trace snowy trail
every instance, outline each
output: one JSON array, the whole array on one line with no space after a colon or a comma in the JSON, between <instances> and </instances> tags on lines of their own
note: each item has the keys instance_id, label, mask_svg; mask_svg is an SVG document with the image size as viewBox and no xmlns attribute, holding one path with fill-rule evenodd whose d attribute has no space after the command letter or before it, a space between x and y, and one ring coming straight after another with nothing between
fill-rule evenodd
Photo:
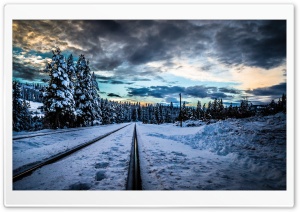
<instances>
[{"instance_id":1,"label":"snowy trail","mask_svg":"<svg viewBox=\"0 0 300 212\"><path fill-rule=\"evenodd\" d=\"M80 144L84 143L94 138L112 131L117 129L128 124L124 123L125 124L119 124L104 126L100 126L92 127L82 130L82 128L76 131L61 133L52 135L47 135L40 137L25 138L23 139L13 141L13 169L15 170L25 165L35 163L41 161L54 155L60 152L65 151Z\"/></svg>"},{"instance_id":2,"label":"snowy trail","mask_svg":"<svg viewBox=\"0 0 300 212\"><path fill-rule=\"evenodd\" d=\"M125 128L80 151L75 153L67 158L39 169L30 176L26 177L19 181L15 182L13 186L14 190L124 190L126 187L126 183L128 172L128 170L134 125L133 124Z\"/></svg>"},{"instance_id":3,"label":"snowy trail","mask_svg":"<svg viewBox=\"0 0 300 212\"><path fill-rule=\"evenodd\" d=\"M285 116L279 115L257 118L227 120L218 122L214 124L190 128L182 128L166 124L160 125L150 125L138 124L137 129L140 148L140 161L143 189L150 190L265 190L282 190L286 189L286 123Z\"/></svg>"}]
</instances>

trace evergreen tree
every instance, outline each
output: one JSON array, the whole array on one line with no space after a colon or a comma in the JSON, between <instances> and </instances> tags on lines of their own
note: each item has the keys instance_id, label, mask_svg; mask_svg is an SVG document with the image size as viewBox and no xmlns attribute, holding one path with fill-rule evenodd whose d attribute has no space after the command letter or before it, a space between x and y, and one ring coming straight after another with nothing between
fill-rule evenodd
<instances>
[{"instance_id":1,"label":"evergreen tree","mask_svg":"<svg viewBox=\"0 0 300 212\"><path fill-rule=\"evenodd\" d=\"M58 47L53 51L52 61L47 66L47 71L50 77L49 83L42 95L43 99L46 126L47 125L52 128L59 128L72 126L72 123L75 118L75 104L70 83L69 77L67 73L67 67L64 56L60 54L62 53Z\"/></svg>"},{"instance_id":2,"label":"evergreen tree","mask_svg":"<svg viewBox=\"0 0 300 212\"><path fill-rule=\"evenodd\" d=\"M239 113L238 115L240 119L241 118L249 117L254 114L251 113L251 108L252 104L248 100L246 97L241 101Z\"/></svg>"},{"instance_id":3,"label":"evergreen tree","mask_svg":"<svg viewBox=\"0 0 300 212\"><path fill-rule=\"evenodd\" d=\"M67 68L66 72L67 72L70 82L71 87L74 89L74 85L76 81L76 69L74 65L74 62L72 54L70 54L67 60Z\"/></svg>"},{"instance_id":4,"label":"evergreen tree","mask_svg":"<svg viewBox=\"0 0 300 212\"><path fill-rule=\"evenodd\" d=\"M172 118L171 103L169 107L168 105L165 109L166 113L165 111L165 122L168 123L173 123Z\"/></svg>"},{"instance_id":5,"label":"evergreen tree","mask_svg":"<svg viewBox=\"0 0 300 212\"><path fill-rule=\"evenodd\" d=\"M197 102L196 113L196 118L200 120L201 118L201 113L202 109L201 106L201 102L199 101Z\"/></svg>"},{"instance_id":6,"label":"evergreen tree","mask_svg":"<svg viewBox=\"0 0 300 212\"><path fill-rule=\"evenodd\" d=\"M31 121L31 115L28 109L29 108L29 104L24 100L21 99L21 87L19 83L15 81L13 83L13 103L12 101L13 107L13 130L16 131L28 130L30 129Z\"/></svg>"},{"instance_id":7,"label":"evergreen tree","mask_svg":"<svg viewBox=\"0 0 300 212\"><path fill-rule=\"evenodd\" d=\"M76 72L77 80L75 86L75 97L77 117L77 126L88 126L93 125L94 121L101 122L102 120L101 116L100 103L100 96L99 96L92 80L91 72L89 66L89 62L85 59L84 55L80 55L79 59L76 66Z\"/></svg>"},{"instance_id":8,"label":"evergreen tree","mask_svg":"<svg viewBox=\"0 0 300 212\"><path fill-rule=\"evenodd\" d=\"M142 107L143 113L143 120L142 120L144 124L149 124L149 108L147 104L145 107Z\"/></svg>"},{"instance_id":9,"label":"evergreen tree","mask_svg":"<svg viewBox=\"0 0 300 212\"><path fill-rule=\"evenodd\" d=\"M105 124L111 124L110 119L110 113L109 104L107 99L103 100L101 102L102 120L102 123Z\"/></svg>"},{"instance_id":10,"label":"evergreen tree","mask_svg":"<svg viewBox=\"0 0 300 212\"><path fill-rule=\"evenodd\" d=\"M212 118L211 113L212 104L210 100L208 103L208 105L206 109L205 118L207 119L211 119Z\"/></svg>"},{"instance_id":11,"label":"evergreen tree","mask_svg":"<svg viewBox=\"0 0 300 212\"><path fill-rule=\"evenodd\" d=\"M189 115L188 108L187 109L186 104L184 100L182 107L182 109L181 116L183 121L185 121L189 119Z\"/></svg>"},{"instance_id":12,"label":"evergreen tree","mask_svg":"<svg viewBox=\"0 0 300 212\"><path fill-rule=\"evenodd\" d=\"M93 71L92 75L92 79L93 85L97 91L100 91L96 78L96 76Z\"/></svg>"}]
</instances>

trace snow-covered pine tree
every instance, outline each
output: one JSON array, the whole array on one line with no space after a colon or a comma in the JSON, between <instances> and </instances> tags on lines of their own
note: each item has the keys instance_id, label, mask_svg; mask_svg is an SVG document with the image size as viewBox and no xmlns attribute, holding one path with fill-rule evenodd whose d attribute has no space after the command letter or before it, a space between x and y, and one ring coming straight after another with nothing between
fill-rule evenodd
<instances>
[{"instance_id":1,"label":"snow-covered pine tree","mask_svg":"<svg viewBox=\"0 0 300 212\"><path fill-rule=\"evenodd\" d=\"M150 123L153 124L157 124L157 114L156 107L152 105L150 107L150 112L151 116Z\"/></svg>"},{"instance_id":2,"label":"snow-covered pine tree","mask_svg":"<svg viewBox=\"0 0 300 212\"><path fill-rule=\"evenodd\" d=\"M210 100L208 103L207 109L206 107L205 118L207 119L211 119L212 118L211 113L212 104Z\"/></svg>"},{"instance_id":3,"label":"snow-covered pine tree","mask_svg":"<svg viewBox=\"0 0 300 212\"><path fill-rule=\"evenodd\" d=\"M219 118L221 119L225 119L225 115L226 111L225 113L225 108L223 104L223 100L221 99L219 99L218 102L218 110Z\"/></svg>"},{"instance_id":4,"label":"snow-covered pine tree","mask_svg":"<svg viewBox=\"0 0 300 212\"><path fill-rule=\"evenodd\" d=\"M66 72L68 75L70 83L70 86L74 92L74 87L76 80L76 69L74 65L74 62L72 54L70 54L67 60L67 68Z\"/></svg>"},{"instance_id":5,"label":"snow-covered pine tree","mask_svg":"<svg viewBox=\"0 0 300 212\"><path fill-rule=\"evenodd\" d=\"M94 87L95 85L96 90L100 91L97 81L96 76L93 71L92 76L92 80Z\"/></svg>"},{"instance_id":6,"label":"snow-covered pine tree","mask_svg":"<svg viewBox=\"0 0 300 212\"><path fill-rule=\"evenodd\" d=\"M171 104L169 107L168 105L165 109L165 122L168 123L172 123L173 121L172 122L172 117Z\"/></svg>"},{"instance_id":7,"label":"snow-covered pine tree","mask_svg":"<svg viewBox=\"0 0 300 212\"><path fill-rule=\"evenodd\" d=\"M182 107L182 113L181 111L182 120L185 121L189 119L189 115L188 108L187 109L186 104L184 100Z\"/></svg>"},{"instance_id":8,"label":"snow-covered pine tree","mask_svg":"<svg viewBox=\"0 0 300 212\"><path fill-rule=\"evenodd\" d=\"M116 109L115 107L116 117L116 123L121 123L125 122L124 109L124 105L120 102L118 103L116 103Z\"/></svg>"},{"instance_id":9,"label":"snow-covered pine tree","mask_svg":"<svg viewBox=\"0 0 300 212\"><path fill-rule=\"evenodd\" d=\"M116 109L115 104L114 102L110 101L108 105L109 117L110 121L108 121L112 124L116 123L117 117Z\"/></svg>"},{"instance_id":10,"label":"snow-covered pine tree","mask_svg":"<svg viewBox=\"0 0 300 212\"><path fill-rule=\"evenodd\" d=\"M132 108L130 104L128 102L127 105L127 122L131 122L132 120Z\"/></svg>"},{"instance_id":11,"label":"snow-covered pine tree","mask_svg":"<svg viewBox=\"0 0 300 212\"><path fill-rule=\"evenodd\" d=\"M47 71L50 77L49 83L42 95L43 96L43 100L45 116L45 124L51 128L55 128L72 127L76 115L75 112L75 104L74 99L72 93L72 89L70 85L70 81L67 72L67 67L64 56L61 53L60 49L57 46L53 52L52 61L47 66Z\"/></svg>"},{"instance_id":12,"label":"snow-covered pine tree","mask_svg":"<svg viewBox=\"0 0 300 212\"><path fill-rule=\"evenodd\" d=\"M199 101L197 102L196 113L196 117L199 121L201 119L202 115L202 111L201 102Z\"/></svg>"},{"instance_id":13,"label":"snow-covered pine tree","mask_svg":"<svg viewBox=\"0 0 300 212\"><path fill-rule=\"evenodd\" d=\"M21 87L19 83L15 81L13 83L13 103L12 101L13 107L13 130L16 131L29 130L30 125L31 115L28 109L29 107L27 102L26 104L26 101L21 99Z\"/></svg>"},{"instance_id":14,"label":"snow-covered pine tree","mask_svg":"<svg viewBox=\"0 0 300 212\"><path fill-rule=\"evenodd\" d=\"M99 91L100 91L94 72L92 74L92 86L93 108L93 120L92 124L102 124L102 119L101 102L101 98L98 92ZM89 61L87 61L87 64L89 64Z\"/></svg>"},{"instance_id":15,"label":"snow-covered pine tree","mask_svg":"<svg viewBox=\"0 0 300 212\"><path fill-rule=\"evenodd\" d=\"M134 105L132 108L132 119L131 117L132 121L137 122L138 120L138 111L136 106Z\"/></svg>"},{"instance_id":16,"label":"snow-covered pine tree","mask_svg":"<svg viewBox=\"0 0 300 212\"><path fill-rule=\"evenodd\" d=\"M144 124L148 124L149 122L149 114L148 105L144 106L142 108L142 121Z\"/></svg>"},{"instance_id":17,"label":"snow-covered pine tree","mask_svg":"<svg viewBox=\"0 0 300 212\"><path fill-rule=\"evenodd\" d=\"M110 115L108 101L107 99L103 100L102 98L101 103L102 119L102 124L110 124Z\"/></svg>"},{"instance_id":18,"label":"snow-covered pine tree","mask_svg":"<svg viewBox=\"0 0 300 212\"><path fill-rule=\"evenodd\" d=\"M77 118L77 126L89 126L96 122L100 123L102 120L101 116L100 103L100 97L97 92L95 87L93 84L92 78L91 71L89 67L89 62L85 59L84 55L80 55L76 67L76 72L77 80L75 86L75 98Z\"/></svg>"}]
</instances>

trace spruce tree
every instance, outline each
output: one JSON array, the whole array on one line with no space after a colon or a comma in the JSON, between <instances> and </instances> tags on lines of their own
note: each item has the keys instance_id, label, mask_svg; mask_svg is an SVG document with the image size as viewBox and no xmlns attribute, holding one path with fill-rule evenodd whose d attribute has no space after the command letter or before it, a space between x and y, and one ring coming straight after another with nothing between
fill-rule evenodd
<instances>
[{"instance_id":1,"label":"spruce tree","mask_svg":"<svg viewBox=\"0 0 300 212\"><path fill-rule=\"evenodd\" d=\"M19 83L15 81L13 83L13 103L12 101L13 107L13 130L16 131L28 130L30 129L31 115L28 109L29 108L29 104L24 100L21 99L21 87Z\"/></svg>"},{"instance_id":2,"label":"spruce tree","mask_svg":"<svg viewBox=\"0 0 300 212\"><path fill-rule=\"evenodd\" d=\"M89 67L89 62L85 59L84 55L80 55L79 59L76 66L76 72L77 80L75 86L75 98L77 118L77 126L88 126L93 125L94 121L100 122L102 121L101 117L100 102L100 96L99 96L92 80L91 71Z\"/></svg>"},{"instance_id":3,"label":"spruce tree","mask_svg":"<svg viewBox=\"0 0 300 212\"><path fill-rule=\"evenodd\" d=\"M66 71L68 75L70 83L70 87L71 87L73 91L73 96L74 94L74 87L76 80L76 69L74 65L74 62L72 54L70 54L67 60L67 69Z\"/></svg>"},{"instance_id":4,"label":"spruce tree","mask_svg":"<svg viewBox=\"0 0 300 212\"><path fill-rule=\"evenodd\" d=\"M51 128L57 128L68 127L72 126L73 121L75 118L75 104L70 83L69 77L67 71L67 67L64 56L61 53L60 49L57 46L53 52L52 61L47 66L47 71L50 77L49 83L42 95L43 96L43 100L45 115L45 120L46 124Z\"/></svg>"}]
</instances>

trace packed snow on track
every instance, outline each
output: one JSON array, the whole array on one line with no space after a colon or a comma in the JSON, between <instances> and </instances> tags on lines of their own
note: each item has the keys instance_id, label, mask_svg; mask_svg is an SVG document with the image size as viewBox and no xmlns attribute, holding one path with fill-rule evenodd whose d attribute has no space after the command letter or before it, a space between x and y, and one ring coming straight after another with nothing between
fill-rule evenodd
<instances>
[{"instance_id":1,"label":"packed snow on track","mask_svg":"<svg viewBox=\"0 0 300 212\"><path fill-rule=\"evenodd\" d=\"M38 134L39 132L48 133L53 133L48 135L43 136L31 137L13 141L13 170L19 169L23 166L37 162L39 162L61 152L67 151L71 148L100 136L127 125L129 123L120 124L106 125L82 128L78 128L77 131L68 132L60 133L55 133L56 132L66 131L65 129L59 130L44 130L25 134L24 132L21 134L17 133L13 135L16 135L29 136L33 134ZM71 130L76 130L76 129L68 129Z\"/></svg>"},{"instance_id":2,"label":"packed snow on track","mask_svg":"<svg viewBox=\"0 0 300 212\"><path fill-rule=\"evenodd\" d=\"M45 166L37 170L27 177L15 182L13 185L13 190L125 190L126 186L132 141L134 123L129 126L124 128L81 150L71 155L64 159ZM96 127L94 132L100 133L102 130Z\"/></svg>"},{"instance_id":3,"label":"packed snow on track","mask_svg":"<svg viewBox=\"0 0 300 212\"><path fill-rule=\"evenodd\" d=\"M258 117L254 117L242 119L229 119L211 124L198 127L185 127L181 128L170 124L154 125L147 125L139 123L137 126L142 183L143 189L148 190L286 190L286 115L280 113L272 116Z\"/></svg>"}]
</instances>

